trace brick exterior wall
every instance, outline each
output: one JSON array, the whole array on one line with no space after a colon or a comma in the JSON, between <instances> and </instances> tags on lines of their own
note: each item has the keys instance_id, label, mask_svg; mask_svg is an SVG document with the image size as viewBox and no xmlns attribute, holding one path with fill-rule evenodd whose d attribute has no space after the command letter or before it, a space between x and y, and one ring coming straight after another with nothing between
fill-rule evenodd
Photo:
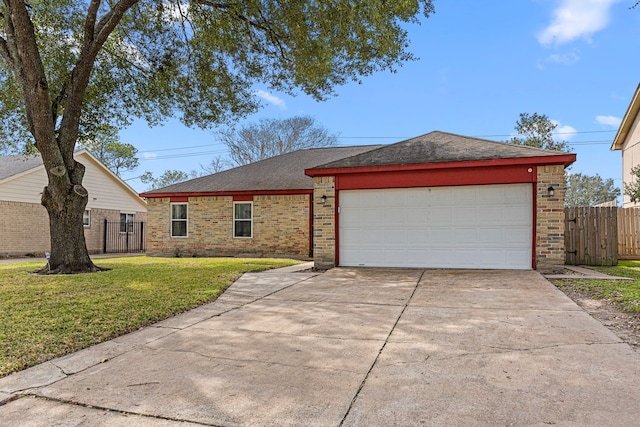
<instances>
[{"instance_id":1,"label":"brick exterior wall","mask_svg":"<svg viewBox=\"0 0 640 427\"><path fill-rule=\"evenodd\" d=\"M310 236L309 232L310 206L310 195L262 195L253 197L253 236L249 238L233 238L233 196L188 197L188 226L187 237L171 237L171 204L169 198L148 198L147 254L154 256L259 256L289 257L307 260L310 255Z\"/></svg>"},{"instance_id":2,"label":"brick exterior wall","mask_svg":"<svg viewBox=\"0 0 640 427\"><path fill-rule=\"evenodd\" d=\"M46 251L50 251L49 221L47 211L43 206L32 203L0 201L0 257L17 256L23 256L30 254L42 257Z\"/></svg>"},{"instance_id":3,"label":"brick exterior wall","mask_svg":"<svg viewBox=\"0 0 640 427\"><path fill-rule=\"evenodd\" d=\"M49 218L46 210L42 205L31 203L0 201L0 257L20 257L30 254L41 257L50 250ZM120 211L92 208L90 216L90 226L84 228L87 247L90 254L101 253L103 249L104 219L111 221L120 221ZM135 212L135 221L146 221L146 212Z\"/></svg>"},{"instance_id":4,"label":"brick exterior wall","mask_svg":"<svg viewBox=\"0 0 640 427\"><path fill-rule=\"evenodd\" d=\"M536 269L542 272L553 272L555 266L565 264L564 229L564 199L565 195L564 168L561 164L551 166L538 166L537 171L536 229ZM548 196L548 186L554 186L554 196Z\"/></svg>"},{"instance_id":5,"label":"brick exterior wall","mask_svg":"<svg viewBox=\"0 0 640 427\"><path fill-rule=\"evenodd\" d=\"M315 267L319 269L325 269L335 267L336 246L335 235L336 229L335 206L336 201L335 194L335 180L333 176L327 177L314 177L314 255ZM327 196L326 202L322 203L321 196Z\"/></svg>"}]
</instances>

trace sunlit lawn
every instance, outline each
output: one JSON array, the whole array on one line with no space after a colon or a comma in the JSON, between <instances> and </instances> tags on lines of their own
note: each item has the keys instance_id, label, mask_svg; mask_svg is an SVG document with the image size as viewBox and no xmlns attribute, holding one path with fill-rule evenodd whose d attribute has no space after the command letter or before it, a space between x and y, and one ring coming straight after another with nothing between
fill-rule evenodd
<instances>
[{"instance_id":1,"label":"sunlit lawn","mask_svg":"<svg viewBox=\"0 0 640 427\"><path fill-rule=\"evenodd\" d=\"M640 314L640 261L620 261L618 265L614 267L596 267L597 270L610 275L624 277L628 277L634 279L631 281L605 280L567 279L557 282L553 281L559 288L568 287L584 292L595 298L605 298L619 304L623 310L633 313Z\"/></svg>"},{"instance_id":2,"label":"sunlit lawn","mask_svg":"<svg viewBox=\"0 0 640 427\"><path fill-rule=\"evenodd\" d=\"M0 264L0 377L42 362L115 337L215 299L244 272L261 270L295 264L293 260L275 259L208 258L155 258L141 256L95 260L96 264L112 270L92 274L72 275L38 276L29 273L41 267L43 263Z\"/></svg>"}]
</instances>

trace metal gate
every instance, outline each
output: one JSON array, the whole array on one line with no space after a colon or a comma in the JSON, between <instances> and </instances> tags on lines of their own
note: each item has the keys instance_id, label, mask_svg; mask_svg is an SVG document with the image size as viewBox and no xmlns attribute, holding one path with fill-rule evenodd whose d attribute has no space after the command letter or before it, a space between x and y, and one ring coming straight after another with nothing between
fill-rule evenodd
<instances>
[{"instance_id":1,"label":"metal gate","mask_svg":"<svg viewBox=\"0 0 640 427\"><path fill-rule=\"evenodd\" d=\"M146 249L146 231L144 222L135 222L107 221L105 218L104 223L103 248L103 253L144 253Z\"/></svg>"}]
</instances>

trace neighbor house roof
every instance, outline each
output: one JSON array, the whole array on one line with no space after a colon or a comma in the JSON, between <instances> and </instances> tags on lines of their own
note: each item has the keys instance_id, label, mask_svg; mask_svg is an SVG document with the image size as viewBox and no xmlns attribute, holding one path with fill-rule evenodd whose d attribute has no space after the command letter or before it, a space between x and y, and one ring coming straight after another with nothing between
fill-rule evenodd
<instances>
[{"instance_id":1,"label":"neighbor house roof","mask_svg":"<svg viewBox=\"0 0 640 427\"><path fill-rule=\"evenodd\" d=\"M612 144L611 150L621 150L626 139L640 110L640 83L635 92L631 102L623 118L620 126Z\"/></svg>"},{"instance_id":2,"label":"neighbor house roof","mask_svg":"<svg viewBox=\"0 0 640 427\"><path fill-rule=\"evenodd\" d=\"M321 164L356 155L381 147L380 145L371 145L367 146L333 147L299 150L270 158L210 175L194 179L140 194L144 197L162 197L175 194L194 193L228 193L254 191L313 190L313 180L304 174L305 169L312 168Z\"/></svg>"},{"instance_id":3,"label":"neighbor house roof","mask_svg":"<svg viewBox=\"0 0 640 427\"><path fill-rule=\"evenodd\" d=\"M24 175L31 173L44 167L42 159L39 154L26 156L22 155L0 156L0 183L12 181ZM137 192L121 179L94 156L87 149L82 149L74 152L74 158L77 160L81 159L83 162L90 161L105 175L110 177L114 182L146 209L146 202L139 198Z\"/></svg>"},{"instance_id":4,"label":"neighbor house roof","mask_svg":"<svg viewBox=\"0 0 640 427\"><path fill-rule=\"evenodd\" d=\"M5 179L42 166L42 161L40 155L31 155L27 156L23 155L12 155L8 156L0 156L0 181Z\"/></svg>"},{"instance_id":5,"label":"neighbor house roof","mask_svg":"<svg viewBox=\"0 0 640 427\"><path fill-rule=\"evenodd\" d=\"M313 170L373 167L381 167L393 165L410 165L506 159L520 159L524 158L529 160L540 159L542 163L565 163L569 164L575 161L575 155L557 151L545 150L537 148L458 135L437 131L430 133L363 153L329 162L312 169Z\"/></svg>"}]
</instances>

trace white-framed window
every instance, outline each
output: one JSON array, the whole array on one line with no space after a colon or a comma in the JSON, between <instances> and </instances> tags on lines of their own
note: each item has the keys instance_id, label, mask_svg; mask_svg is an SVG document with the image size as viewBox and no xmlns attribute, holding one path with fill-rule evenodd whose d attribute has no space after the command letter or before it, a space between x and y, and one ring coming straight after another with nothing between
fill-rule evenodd
<instances>
[{"instance_id":1,"label":"white-framed window","mask_svg":"<svg viewBox=\"0 0 640 427\"><path fill-rule=\"evenodd\" d=\"M83 215L83 226L86 227L90 227L90 210L86 209L88 210L84 210Z\"/></svg>"},{"instance_id":2,"label":"white-framed window","mask_svg":"<svg viewBox=\"0 0 640 427\"><path fill-rule=\"evenodd\" d=\"M171 237L187 237L188 229L188 203L171 203Z\"/></svg>"},{"instance_id":3,"label":"white-framed window","mask_svg":"<svg viewBox=\"0 0 640 427\"><path fill-rule=\"evenodd\" d=\"M121 213L120 216L120 232L123 233L133 233L134 224L133 224L135 220L135 215L131 213Z\"/></svg>"},{"instance_id":4,"label":"white-framed window","mask_svg":"<svg viewBox=\"0 0 640 427\"><path fill-rule=\"evenodd\" d=\"M234 238L252 238L252 202L234 202L234 215L233 234Z\"/></svg>"}]
</instances>

